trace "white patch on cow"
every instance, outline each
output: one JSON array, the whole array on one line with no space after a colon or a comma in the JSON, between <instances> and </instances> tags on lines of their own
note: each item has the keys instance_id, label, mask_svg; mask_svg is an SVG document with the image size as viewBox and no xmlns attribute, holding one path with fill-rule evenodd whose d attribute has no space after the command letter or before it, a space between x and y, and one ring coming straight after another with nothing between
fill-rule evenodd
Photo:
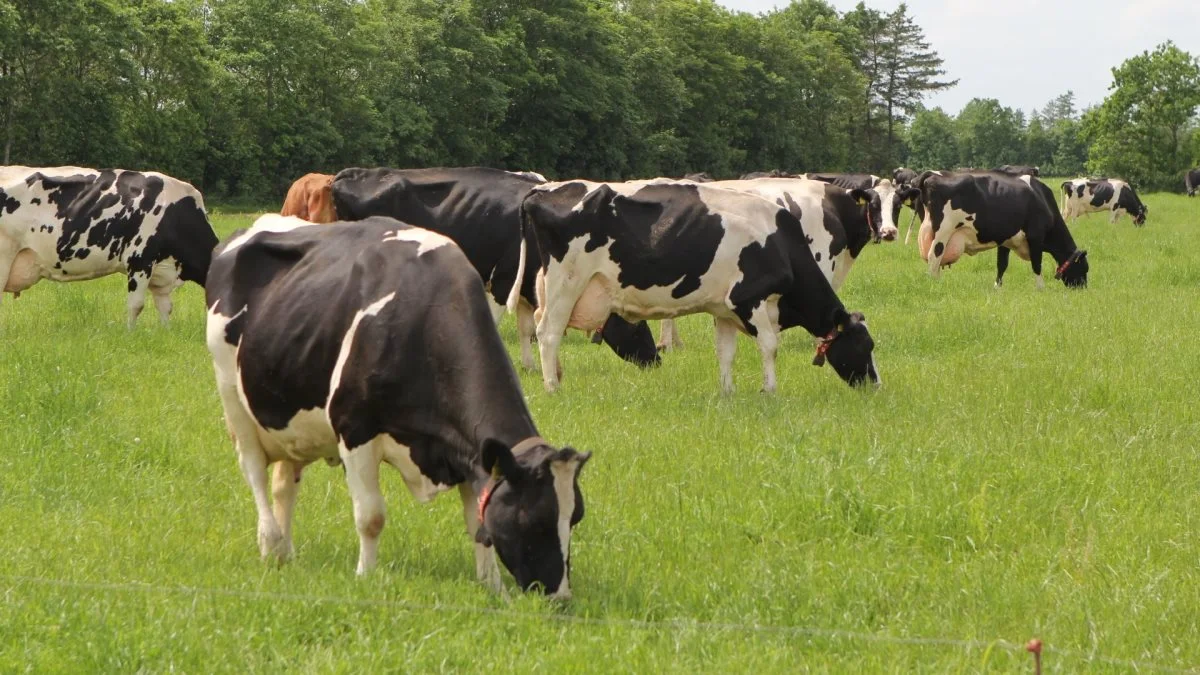
<instances>
[{"instance_id":1,"label":"white patch on cow","mask_svg":"<svg viewBox=\"0 0 1200 675\"><path fill-rule=\"evenodd\" d=\"M318 227L312 223L295 216L282 216L278 214L266 214L259 217L246 232L229 241L221 251L221 255L225 255L237 249L254 237L264 232L272 232L279 233L291 231L303 227Z\"/></svg>"},{"instance_id":2,"label":"white patch on cow","mask_svg":"<svg viewBox=\"0 0 1200 675\"><path fill-rule=\"evenodd\" d=\"M825 183L808 179L763 178L759 179L720 181L704 185L756 195L787 209L789 201L797 205L801 213L800 221L803 232L811 241L809 246L815 257L819 254L818 266L836 293L844 282L853 264L848 248L844 249L835 256L831 255L833 236L825 226L823 204Z\"/></svg>"},{"instance_id":3,"label":"white patch on cow","mask_svg":"<svg viewBox=\"0 0 1200 675\"><path fill-rule=\"evenodd\" d=\"M551 472L553 476L553 483L558 505L557 531L560 543L563 562L563 577L561 583L553 597L568 599L572 596L569 584L569 555L571 532L571 521L575 506L575 479L579 466L578 461L568 460L551 462Z\"/></svg>"},{"instance_id":4,"label":"white patch on cow","mask_svg":"<svg viewBox=\"0 0 1200 675\"><path fill-rule=\"evenodd\" d=\"M531 171L507 171L507 173L524 178L535 180L541 183L546 183L547 179L545 176L537 172Z\"/></svg>"},{"instance_id":5,"label":"white patch on cow","mask_svg":"<svg viewBox=\"0 0 1200 675\"><path fill-rule=\"evenodd\" d=\"M952 264L971 239L978 241L971 222L974 218L972 214L953 206L951 199L943 207L943 217L938 230L932 233L932 239L928 248L922 251L929 264L929 274L935 278L939 277L942 264ZM922 241L927 226L932 232L932 220L931 209L926 209L926 221L922 225L922 231L918 237ZM958 236L958 241L963 243L964 247L951 246L951 240ZM938 255L936 251L939 242L943 247L942 255ZM961 230L970 230L970 234L964 234ZM961 223L964 228L957 228Z\"/></svg>"},{"instance_id":6,"label":"white patch on cow","mask_svg":"<svg viewBox=\"0 0 1200 675\"><path fill-rule=\"evenodd\" d=\"M385 434L377 437L376 442L380 444L383 460L398 470L402 476L413 497L420 503L426 503L454 486L437 483L428 478L412 460L410 447L399 443L389 436Z\"/></svg>"},{"instance_id":7,"label":"white patch on cow","mask_svg":"<svg viewBox=\"0 0 1200 675\"><path fill-rule=\"evenodd\" d=\"M342 373L351 351L355 335L362 320L368 316L375 316L390 302L395 298L396 293L392 292L377 300L355 314L343 340L331 377L331 383L329 396L325 404L327 410L342 380Z\"/></svg>"},{"instance_id":8,"label":"white patch on cow","mask_svg":"<svg viewBox=\"0 0 1200 675\"><path fill-rule=\"evenodd\" d=\"M386 233L382 241L414 242L419 244L418 249L418 256L449 244L453 244L452 240L443 235L420 228L413 227Z\"/></svg>"},{"instance_id":9,"label":"white patch on cow","mask_svg":"<svg viewBox=\"0 0 1200 675\"><path fill-rule=\"evenodd\" d=\"M898 216L895 211L895 197L897 189L890 179L877 179L874 188L881 200L881 222L879 226L880 235L886 240L894 240L898 234L898 229L894 221Z\"/></svg>"}]
</instances>

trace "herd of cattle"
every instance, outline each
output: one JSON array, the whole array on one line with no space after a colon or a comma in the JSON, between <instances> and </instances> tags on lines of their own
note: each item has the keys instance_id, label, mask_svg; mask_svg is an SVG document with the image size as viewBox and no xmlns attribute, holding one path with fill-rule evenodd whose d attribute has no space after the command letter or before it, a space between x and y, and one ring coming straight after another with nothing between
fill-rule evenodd
<instances>
[{"instance_id":1,"label":"herd of cattle","mask_svg":"<svg viewBox=\"0 0 1200 675\"><path fill-rule=\"evenodd\" d=\"M1127 182L1083 178L1062 183L1062 208L1034 167L918 172L898 168L891 178L854 174L753 174L716 182L704 175L625 182L548 181L539 174L482 168L346 169L334 176L310 173L291 186L280 215L265 215L219 244L198 191L186 183L152 171L0 167L0 277L13 297L43 278L71 282L121 272L128 276L128 326L133 328L149 291L164 325L171 313L171 291L190 280L206 289L207 333L224 417L257 508L259 549L264 557L284 561L292 556L291 521L303 468L318 460L343 464L360 542L359 574L373 568L385 513L378 467L390 463L421 502L457 485L480 579L495 589L502 585L496 554L521 587L569 597L570 534L585 512L577 477L591 454L553 446L539 436L495 325L506 311L515 314L522 366L535 369L531 345L536 335L546 390L560 387L559 343L568 327L593 332L623 359L644 366L659 364L662 352L680 344L671 319L696 312L713 315L722 392L733 390L732 364L739 331L755 339L762 360L764 392L776 389L775 358L782 330L799 325L816 338L815 366L827 363L848 384L881 383L866 317L845 307L836 295L867 243L897 240L903 204L920 220L918 247L933 276L965 254L998 249L996 286L1001 284L1011 250L1030 262L1040 288L1043 252L1055 258L1055 277L1071 288L1087 285L1088 263L1063 219L1102 209L1144 224L1147 211ZM659 346L646 322L663 319ZM1200 182L1200 169L1187 177L1189 196Z\"/></svg>"}]
</instances>

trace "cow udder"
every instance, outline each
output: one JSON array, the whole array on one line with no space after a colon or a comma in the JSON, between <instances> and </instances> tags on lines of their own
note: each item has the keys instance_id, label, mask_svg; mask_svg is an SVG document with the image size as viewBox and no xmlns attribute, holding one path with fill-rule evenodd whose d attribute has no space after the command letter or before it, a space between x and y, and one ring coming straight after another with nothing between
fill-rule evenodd
<instances>
[{"instance_id":1,"label":"cow udder","mask_svg":"<svg viewBox=\"0 0 1200 675\"><path fill-rule=\"evenodd\" d=\"M37 283L42 277L42 271L36 253L31 249L26 248L21 250L17 255L11 268L3 290L5 292L10 292L15 295Z\"/></svg>"}]
</instances>

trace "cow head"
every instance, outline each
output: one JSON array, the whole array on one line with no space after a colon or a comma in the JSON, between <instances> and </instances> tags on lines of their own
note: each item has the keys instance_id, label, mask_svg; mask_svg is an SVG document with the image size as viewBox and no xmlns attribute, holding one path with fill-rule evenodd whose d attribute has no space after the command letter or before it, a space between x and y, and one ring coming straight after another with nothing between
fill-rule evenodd
<instances>
[{"instance_id":1,"label":"cow head","mask_svg":"<svg viewBox=\"0 0 1200 675\"><path fill-rule=\"evenodd\" d=\"M1145 224L1146 219L1148 212L1148 207L1139 201L1138 202L1136 210L1133 214L1133 221L1136 226L1141 226Z\"/></svg>"},{"instance_id":2,"label":"cow head","mask_svg":"<svg viewBox=\"0 0 1200 675\"><path fill-rule=\"evenodd\" d=\"M864 211L872 237L873 243L879 243L882 237L880 228L882 221L881 201L878 194L873 190L854 189L849 191L850 195Z\"/></svg>"},{"instance_id":3,"label":"cow head","mask_svg":"<svg viewBox=\"0 0 1200 675\"><path fill-rule=\"evenodd\" d=\"M492 473L490 489L481 500L479 528L475 537L478 543L494 547L500 559L522 589L528 591L538 586L545 594L566 598L570 596L569 577L570 566L569 557L571 529L584 518L584 500L578 484L579 473L592 454L567 447L557 450L544 443L515 455L509 446L489 438L483 445L481 459L483 468Z\"/></svg>"},{"instance_id":4,"label":"cow head","mask_svg":"<svg viewBox=\"0 0 1200 675\"><path fill-rule=\"evenodd\" d=\"M1085 288L1087 284L1087 276L1089 269L1086 250L1077 249L1056 269L1055 278L1060 280L1069 288Z\"/></svg>"},{"instance_id":5,"label":"cow head","mask_svg":"<svg viewBox=\"0 0 1200 675\"><path fill-rule=\"evenodd\" d=\"M868 380L877 387L881 382L873 355L874 342L869 333L864 315L858 312L848 313L843 309L838 309L835 328L821 340L812 364L822 367L827 360L841 378L852 386L863 384Z\"/></svg>"},{"instance_id":6,"label":"cow head","mask_svg":"<svg viewBox=\"0 0 1200 675\"><path fill-rule=\"evenodd\" d=\"M894 241L898 234L899 217L903 200L903 193L908 191L900 189L892 181L882 178L870 192L876 193L872 201L872 209L875 209L875 201L878 200L879 208L878 214L880 218L879 235L884 241ZM876 213L872 213L873 218Z\"/></svg>"}]
</instances>

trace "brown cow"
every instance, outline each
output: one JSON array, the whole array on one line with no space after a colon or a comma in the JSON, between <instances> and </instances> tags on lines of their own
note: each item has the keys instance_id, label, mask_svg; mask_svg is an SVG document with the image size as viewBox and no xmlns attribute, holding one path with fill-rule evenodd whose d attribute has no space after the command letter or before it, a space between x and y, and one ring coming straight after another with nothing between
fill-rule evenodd
<instances>
[{"instance_id":1,"label":"brown cow","mask_svg":"<svg viewBox=\"0 0 1200 675\"><path fill-rule=\"evenodd\" d=\"M333 205L331 187L334 175L315 173L309 173L295 181L287 193L281 212L282 216L295 216L313 223L329 223L337 220Z\"/></svg>"}]
</instances>

